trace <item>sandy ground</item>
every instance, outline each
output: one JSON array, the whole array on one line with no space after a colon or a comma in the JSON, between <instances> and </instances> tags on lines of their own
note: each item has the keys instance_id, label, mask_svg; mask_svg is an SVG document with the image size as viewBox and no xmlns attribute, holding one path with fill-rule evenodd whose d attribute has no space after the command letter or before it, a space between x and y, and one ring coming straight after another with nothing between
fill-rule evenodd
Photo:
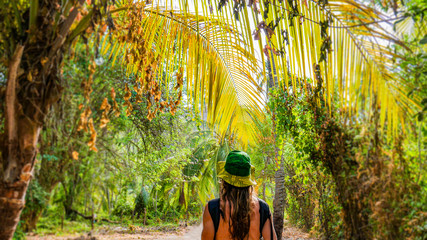
<instances>
[{"instance_id":1,"label":"sandy ground","mask_svg":"<svg viewBox=\"0 0 427 240\"><path fill-rule=\"evenodd\" d=\"M139 229L135 229L135 233L127 233L120 230L116 233L114 230L110 231L103 231L103 230L96 232L93 234L78 235L56 236L51 235L47 236L27 236L27 240L42 240L46 239L53 240L88 240L94 237L98 240L123 240L127 239L158 240L191 240L200 239L202 229L202 225L193 226L187 227L177 231L165 232L150 232Z\"/></svg>"},{"instance_id":2,"label":"sandy ground","mask_svg":"<svg viewBox=\"0 0 427 240\"><path fill-rule=\"evenodd\" d=\"M286 226L282 235L282 239L285 240L313 240L317 238L313 238L307 233L306 233L295 227L288 226L287 228Z\"/></svg>"},{"instance_id":3,"label":"sandy ground","mask_svg":"<svg viewBox=\"0 0 427 240\"><path fill-rule=\"evenodd\" d=\"M91 238L91 236L85 235L52 236L27 236L27 240L45 240L43 239L56 240L112 240L138 239L145 240L196 240L201 238L202 224L199 225L187 227L177 231L169 232L150 232L138 229L134 233L102 232L104 231L96 232L92 236L96 238ZM310 238L309 234L301 231L300 229L288 226L286 226L283 235L283 240L306 240L313 239L315 238Z\"/></svg>"}]
</instances>

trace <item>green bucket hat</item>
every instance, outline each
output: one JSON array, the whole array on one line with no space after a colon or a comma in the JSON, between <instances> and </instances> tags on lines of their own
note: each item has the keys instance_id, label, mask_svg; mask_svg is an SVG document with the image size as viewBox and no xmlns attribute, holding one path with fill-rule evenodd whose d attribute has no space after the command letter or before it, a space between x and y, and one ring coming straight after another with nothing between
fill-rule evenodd
<instances>
[{"instance_id":1,"label":"green bucket hat","mask_svg":"<svg viewBox=\"0 0 427 240\"><path fill-rule=\"evenodd\" d=\"M217 163L218 177L230 184L237 187L245 187L257 184L254 177L255 168L250 164L250 158L248 154L242 151L234 150L229 153L225 161L221 161Z\"/></svg>"}]
</instances>

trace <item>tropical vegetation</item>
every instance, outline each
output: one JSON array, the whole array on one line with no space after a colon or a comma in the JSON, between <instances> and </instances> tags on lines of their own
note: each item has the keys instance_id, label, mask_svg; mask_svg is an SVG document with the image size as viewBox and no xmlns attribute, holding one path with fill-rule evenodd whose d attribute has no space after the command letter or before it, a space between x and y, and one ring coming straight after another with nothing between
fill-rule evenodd
<instances>
[{"instance_id":1,"label":"tropical vegetation","mask_svg":"<svg viewBox=\"0 0 427 240\"><path fill-rule=\"evenodd\" d=\"M0 65L0 239L25 238L25 232L56 233L68 230L87 231L103 224L124 225L132 232L135 226L195 224L200 218L205 203L219 194L215 163L224 160L230 150L243 149L250 154L258 183L254 191L271 205L276 234L281 240L285 221L310 233L313 237L323 239L425 239L427 230L425 145L427 98L427 2L423 0L362 0L358 1L336 0L229 1L225 0L175 1L76 0L72 1L30 0L0 0L0 50L2 57Z\"/></svg>"}]
</instances>

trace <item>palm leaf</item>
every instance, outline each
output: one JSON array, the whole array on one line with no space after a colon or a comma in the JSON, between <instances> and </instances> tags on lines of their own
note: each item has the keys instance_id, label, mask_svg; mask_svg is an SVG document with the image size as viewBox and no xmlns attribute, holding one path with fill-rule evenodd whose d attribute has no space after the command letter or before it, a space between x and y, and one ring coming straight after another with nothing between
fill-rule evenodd
<instances>
[{"instance_id":1,"label":"palm leaf","mask_svg":"<svg viewBox=\"0 0 427 240\"><path fill-rule=\"evenodd\" d=\"M334 97L338 99L342 115L351 121L359 121L366 116L374 109L379 108L381 117L381 125L386 126L391 136L396 133L399 128L399 124L404 125L403 120L420 110L421 96L414 96L408 97L408 92L415 87L399 77L397 72L402 70L395 67L396 63L401 57L386 45L391 43L406 47L390 30L383 27L380 23L385 22L388 17L371 7L366 6L359 2L347 0L339 1L331 1L327 4L322 1L310 1L298 0L296 1L261 1L258 6L261 14L256 14L253 18L258 27L262 21L267 25L276 27L264 27L264 30L272 31L271 37L260 37L258 45L274 49L266 52L266 57L273 60L276 75L283 86L291 84L305 90L315 87L321 83L324 90L324 99L331 107ZM225 13L234 7L230 4L222 8L221 15L229 22L237 21ZM328 36L331 42L331 51L327 51L325 55L325 61L321 61L322 50ZM316 82L315 64L320 64L321 82ZM248 15L245 11L239 11L239 20L244 22ZM321 23L329 22L328 30L322 29ZM322 31L328 35L322 38Z\"/></svg>"},{"instance_id":2,"label":"palm leaf","mask_svg":"<svg viewBox=\"0 0 427 240\"><path fill-rule=\"evenodd\" d=\"M120 45L117 49L111 48L109 57L114 61L119 61L126 66L129 74L135 74L144 78L144 71L140 71L151 62L141 63L141 57L137 49L145 48L156 60L156 77L157 81L167 85L177 80L173 76L183 67L182 73L184 74L187 85L186 89L188 100L198 112L202 114L207 113L207 122L224 137L228 133L235 133L244 145L254 140L256 135L256 125L252 123L253 119L264 119L263 110L265 104L258 86L254 78L260 70L256 59L248 49L244 48L246 39L242 38L237 28L219 18L203 16L197 14L150 6L141 8L144 13L140 19L140 26L143 31L139 32L141 41L137 42L130 42L125 39L116 38L112 44L101 43L101 46L105 46L100 53L107 52L111 45ZM129 23L129 19L124 16L123 21ZM165 74L161 74L162 69Z\"/></svg>"},{"instance_id":3,"label":"palm leaf","mask_svg":"<svg viewBox=\"0 0 427 240\"><path fill-rule=\"evenodd\" d=\"M184 1L179 2L179 10L175 10L174 6L160 7L161 3L143 10L147 13L141 24L145 25L144 39L149 39L149 44L161 58L162 67L167 63L182 64L185 68L189 100L203 113L203 106L207 106L208 121L224 136L226 132L233 131L237 132L240 139L251 140L255 139L256 126L252 119L263 118L264 101L255 82L254 78L260 70L266 75L265 67L266 59L271 59L274 64L274 74L278 79L281 86L293 86L305 90L322 85L324 100L331 107L334 99L338 99L341 113L350 121L360 121L375 109L379 109L381 126L386 126L391 136L395 134L407 118L420 110L421 96L406 94L414 87L398 76L395 62L402 58L386 45L390 43L406 47L399 39L379 23L386 22L387 17L379 11L355 1L331 1L327 4L322 1L261 1L259 5L252 5L252 12L246 7L236 9L236 2L227 4L218 11L210 11L219 8L218 2L203 0L194 2L194 6ZM253 41L252 32L259 30L252 25L259 26L261 22L276 24L270 37L261 37L257 43ZM326 36L321 37L323 31L331 39L331 51L326 51L325 61L321 61ZM319 64L321 81L316 81L316 64ZM176 67L167 65L168 73L176 72ZM329 21L329 26L322 29L321 24ZM254 14L256 6L262 14ZM166 77L166 82L170 81L172 77ZM264 51L267 47L273 50Z\"/></svg>"},{"instance_id":4,"label":"palm leaf","mask_svg":"<svg viewBox=\"0 0 427 240\"><path fill-rule=\"evenodd\" d=\"M271 38L261 36L258 42L258 47L254 52L262 52L263 49L270 48L275 51L266 51L267 56L261 55L265 76L265 65L266 59L272 59L275 77L278 77L280 86L296 86L305 91L320 84L324 90L324 99L331 107L335 98L339 100L340 113L350 121L357 122L370 115L373 109L380 109L381 125L389 131L389 135L394 135L407 118L420 110L421 96L414 96L408 97L408 93L415 87L403 79L399 78L397 72L402 70L395 67L401 56L388 47L389 43L407 47L390 30L379 23L387 23L388 16L372 7L366 6L360 2L348 0L336 1L290 0L288 1L259 1L258 5L254 0L249 15L246 6L237 13L239 21L235 18L236 14L231 14L238 1L230 2L221 8L219 14L221 19L234 25L250 21L255 22L254 26L260 26L261 22L275 27L263 27L267 31L272 31ZM322 46L325 42L325 38L321 38L322 30L321 24L330 20L329 26L325 32L331 41L331 51L326 52L326 61L321 61ZM248 35L260 28L253 28L248 31L248 25L239 28L243 39L247 39L245 46L252 47L256 45ZM321 82L316 82L315 66L320 62ZM391 1L385 1L386 6L390 7ZM218 9L219 5L214 2L213 8ZM211 1L202 1L206 5L210 5ZM260 14L254 14L256 9L260 9Z\"/></svg>"},{"instance_id":5,"label":"palm leaf","mask_svg":"<svg viewBox=\"0 0 427 240\"><path fill-rule=\"evenodd\" d=\"M391 22L386 20L391 18L378 11L373 8L354 1L344 0L346 1L334 1L329 3L329 9L324 8L332 17L336 19L333 26L336 28L340 27L337 32L335 29L331 34L340 34L339 29L353 38L348 46L347 53L341 53L340 45L335 45L336 52L331 54L337 57L339 53L352 57L351 52L358 51L362 57L351 59L358 64L347 74L353 75L350 81L343 83L343 90L351 100L360 100L353 110L354 114L358 109L363 115L365 111L360 110L365 109L380 108L380 121L382 126L387 125L387 129L391 135L397 134L399 123L404 127L404 119L411 116L420 110L421 96L414 95L408 98L408 93L415 87L404 79L400 78L398 72L405 70L394 67L402 57L390 47L386 45L395 44L407 49L403 43L393 32L391 26ZM393 1L384 1L385 5L395 8ZM344 26L355 26L353 27L341 28ZM345 79L342 73L341 79Z\"/></svg>"}]
</instances>

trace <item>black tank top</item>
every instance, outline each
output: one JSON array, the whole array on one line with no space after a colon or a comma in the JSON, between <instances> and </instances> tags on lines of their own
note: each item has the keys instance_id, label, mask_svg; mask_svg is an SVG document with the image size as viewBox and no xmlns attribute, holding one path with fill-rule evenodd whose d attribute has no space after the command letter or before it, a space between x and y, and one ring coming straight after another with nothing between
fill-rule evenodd
<instances>
[{"instance_id":1,"label":"black tank top","mask_svg":"<svg viewBox=\"0 0 427 240\"><path fill-rule=\"evenodd\" d=\"M224 214L220 208L220 200L221 199L218 198L211 200L208 203L208 209L214 224L215 232L214 236L214 240L215 240L217 231L219 226L220 217L222 216L224 219ZM267 219L270 219L270 224L271 240L273 240L273 233L272 228L271 213L270 213L268 204L264 201L260 199L257 200L259 200L260 208L260 235L262 238L262 230L265 223Z\"/></svg>"}]
</instances>

